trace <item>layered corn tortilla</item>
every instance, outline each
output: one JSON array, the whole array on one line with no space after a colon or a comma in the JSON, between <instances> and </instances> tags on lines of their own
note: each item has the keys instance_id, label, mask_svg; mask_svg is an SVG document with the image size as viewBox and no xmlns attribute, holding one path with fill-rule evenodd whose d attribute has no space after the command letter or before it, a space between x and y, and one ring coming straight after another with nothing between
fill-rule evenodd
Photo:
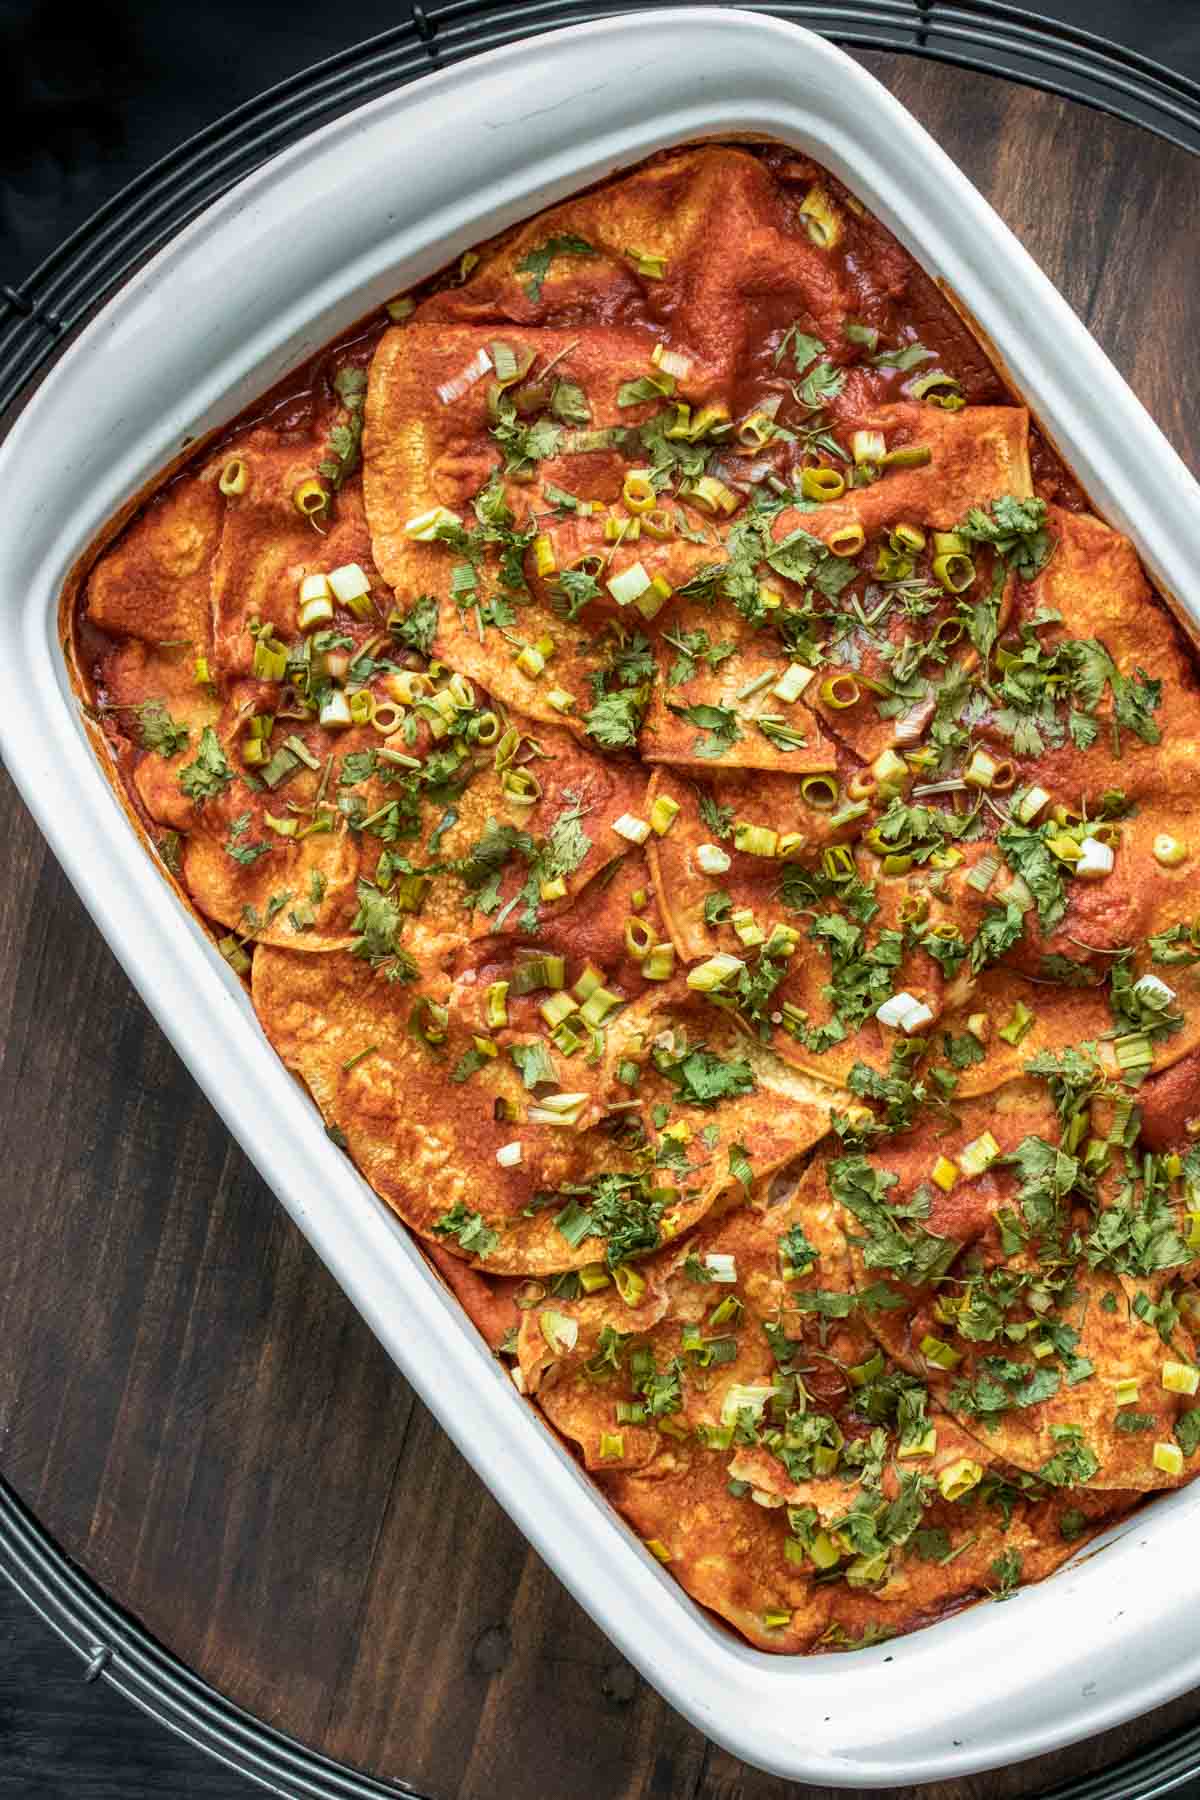
<instances>
[{"instance_id":1,"label":"layered corn tortilla","mask_svg":"<svg viewBox=\"0 0 1200 1800\"><path fill-rule=\"evenodd\" d=\"M265 1035L315 1100L328 1134L399 1216L515 1381L685 1590L762 1650L853 1649L1042 1577L1151 1492L1190 1480L1200 1451L1200 924L1194 904L1200 690L1191 653L1123 537L1094 516L962 322L912 259L832 176L781 148L713 145L667 152L507 232L331 349L155 493L93 563L72 620L90 719L158 853L249 987Z\"/></svg>"}]
</instances>

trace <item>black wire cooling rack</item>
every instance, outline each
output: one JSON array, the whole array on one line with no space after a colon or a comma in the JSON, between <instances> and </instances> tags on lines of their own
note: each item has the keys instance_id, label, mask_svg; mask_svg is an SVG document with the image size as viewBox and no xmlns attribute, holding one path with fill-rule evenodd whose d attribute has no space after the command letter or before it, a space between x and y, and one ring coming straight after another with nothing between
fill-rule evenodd
<instances>
[{"instance_id":1,"label":"black wire cooling rack","mask_svg":"<svg viewBox=\"0 0 1200 1800\"><path fill-rule=\"evenodd\" d=\"M284 81L199 133L133 180L18 285L0 288L0 413L13 404L63 343L136 267L213 200L290 143L356 106L417 77L526 36L653 5L685 4L684 0L556 0L412 0L402 23ZM332 1762L232 1705L156 1642L68 1560L7 1484L0 1480L0 1573L81 1658L83 1680L103 1680L148 1714L267 1790L294 1800L375 1800L420 1792L400 1780L380 1780ZM910 53L1049 90L1148 128L1168 141L1200 154L1200 85L1102 37L996 0L944 5L941 0L739 1L743 8L802 24L846 47ZM1197 1723L1106 1772L1057 1788L1043 1800L1158 1800L1200 1773L1200 1728Z\"/></svg>"}]
</instances>

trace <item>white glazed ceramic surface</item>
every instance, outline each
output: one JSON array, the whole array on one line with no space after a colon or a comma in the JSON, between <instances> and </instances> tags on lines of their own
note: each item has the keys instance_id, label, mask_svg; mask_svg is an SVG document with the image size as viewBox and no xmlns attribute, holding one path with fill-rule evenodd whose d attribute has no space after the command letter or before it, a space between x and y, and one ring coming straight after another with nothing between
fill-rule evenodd
<instances>
[{"instance_id":1,"label":"white glazed ceramic surface","mask_svg":"<svg viewBox=\"0 0 1200 1800\"><path fill-rule=\"evenodd\" d=\"M319 1117L262 1037L248 1001L213 947L161 880L114 797L81 728L56 639L56 597L71 566L106 519L187 443L226 420L372 306L439 268L479 239L664 146L703 136L768 135L808 151L840 175L971 308L1100 508L1134 537L1153 574L1188 608L1200 559L1200 490L1093 340L995 214L906 111L844 54L804 30L746 14L697 8L635 14L538 38L425 79L348 115L272 161L210 208L119 292L50 374L0 450L7 525L0 539L0 747L21 791L92 916L209 1098L389 1351L532 1543L623 1652L672 1703L737 1756L790 1778L855 1787L934 1780L1031 1756L1111 1726L1200 1682L1195 1541L1198 1490L1162 1497L1117 1530L1108 1548L1000 1607L987 1604L909 1637L849 1656L784 1660L751 1650L703 1614L645 1552L510 1383L388 1211L324 1135Z\"/></svg>"}]
</instances>

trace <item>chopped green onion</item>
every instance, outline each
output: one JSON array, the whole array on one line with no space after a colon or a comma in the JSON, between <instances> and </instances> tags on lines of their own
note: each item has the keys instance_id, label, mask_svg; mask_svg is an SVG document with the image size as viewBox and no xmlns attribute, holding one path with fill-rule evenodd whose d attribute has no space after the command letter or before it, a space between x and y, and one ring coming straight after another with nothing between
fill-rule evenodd
<instances>
[{"instance_id":1,"label":"chopped green onion","mask_svg":"<svg viewBox=\"0 0 1200 1800\"><path fill-rule=\"evenodd\" d=\"M927 1361L944 1370L949 1371L955 1369L962 1360L962 1353L954 1349L950 1344L927 1333L920 1339L919 1350Z\"/></svg>"},{"instance_id":2,"label":"chopped green onion","mask_svg":"<svg viewBox=\"0 0 1200 1800\"><path fill-rule=\"evenodd\" d=\"M734 847L737 851L756 856L775 859L778 843L778 833L771 828L754 825L744 821L738 821L734 827Z\"/></svg>"},{"instance_id":3,"label":"chopped green onion","mask_svg":"<svg viewBox=\"0 0 1200 1800\"><path fill-rule=\"evenodd\" d=\"M1154 1444L1152 1454L1152 1460L1154 1468L1170 1476L1177 1476L1183 1471L1183 1453L1177 1445L1161 1441Z\"/></svg>"},{"instance_id":4,"label":"chopped green onion","mask_svg":"<svg viewBox=\"0 0 1200 1800\"><path fill-rule=\"evenodd\" d=\"M871 1357L862 1363L850 1366L847 1370L848 1377L853 1386L862 1387L875 1380L885 1372L885 1362L881 1353L877 1349Z\"/></svg>"},{"instance_id":5,"label":"chopped green onion","mask_svg":"<svg viewBox=\"0 0 1200 1800\"><path fill-rule=\"evenodd\" d=\"M861 698L862 691L857 681L851 675L839 674L823 679L818 690L820 699L827 705L837 710L845 710L857 704Z\"/></svg>"},{"instance_id":6,"label":"chopped green onion","mask_svg":"<svg viewBox=\"0 0 1200 1800\"><path fill-rule=\"evenodd\" d=\"M584 999L580 1014L581 1019L589 1028L600 1026L612 1012L623 1004L622 997L601 985L597 987Z\"/></svg>"},{"instance_id":7,"label":"chopped green onion","mask_svg":"<svg viewBox=\"0 0 1200 1800\"><path fill-rule=\"evenodd\" d=\"M439 505L408 520L404 527L405 535L412 541L433 542L441 529L462 526L462 517L443 506Z\"/></svg>"},{"instance_id":8,"label":"chopped green onion","mask_svg":"<svg viewBox=\"0 0 1200 1800\"><path fill-rule=\"evenodd\" d=\"M655 933L647 921L633 916L626 919L623 935L626 951L639 959L647 955L655 944Z\"/></svg>"},{"instance_id":9,"label":"chopped green onion","mask_svg":"<svg viewBox=\"0 0 1200 1800\"><path fill-rule=\"evenodd\" d=\"M251 967L251 959L237 938L230 934L219 939L217 947L220 953L235 972L240 975L246 975Z\"/></svg>"},{"instance_id":10,"label":"chopped green onion","mask_svg":"<svg viewBox=\"0 0 1200 1800\"><path fill-rule=\"evenodd\" d=\"M644 978L650 981L667 981L674 975L676 954L674 945L670 943L660 943L653 946L641 966L641 971Z\"/></svg>"},{"instance_id":11,"label":"chopped green onion","mask_svg":"<svg viewBox=\"0 0 1200 1800\"><path fill-rule=\"evenodd\" d=\"M889 451L879 458L880 467L919 467L928 465L932 459L932 452L929 446L921 445L908 445Z\"/></svg>"},{"instance_id":12,"label":"chopped green onion","mask_svg":"<svg viewBox=\"0 0 1200 1800\"><path fill-rule=\"evenodd\" d=\"M256 639L253 660L252 671L256 679L276 682L284 680L286 674L288 655L287 647L266 636Z\"/></svg>"},{"instance_id":13,"label":"chopped green onion","mask_svg":"<svg viewBox=\"0 0 1200 1800\"><path fill-rule=\"evenodd\" d=\"M634 265L639 275L647 279L660 280L665 277L667 266L667 259L663 256L633 247L627 247L624 254Z\"/></svg>"},{"instance_id":14,"label":"chopped green onion","mask_svg":"<svg viewBox=\"0 0 1200 1800\"><path fill-rule=\"evenodd\" d=\"M1008 1020L998 1029L998 1035L1011 1046L1017 1047L1032 1028L1036 1020L1036 1015L1026 1007L1022 1001L1018 1000Z\"/></svg>"},{"instance_id":15,"label":"chopped green onion","mask_svg":"<svg viewBox=\"0 0 1200 1800\"><path fill-rule=\"evenodd\" d=\"M832 555L845 559L857 557L864 547L865 539L865 532L862 526L855 522L850 522L837 526L828 536L828 549Z\"/></svg>"},{"instance_id":16,"label":"chopped green onion","mask_svg":"<svg viewBox=\"0 0 1200 1800\"><path fill-rule=\"evenodd\" d=\"M1001 865L1000 857L989 851L982 856L965 878L966 885L976 892L982 894L986 893L995 877L999 872Z\"/></svg>"},{"instance_id":17,"label":"chopped green onion","mask_svg":"<svg viewBox=\"0 0 1200 1800\"><path fill-rule=\"evenodd\" d=\"M801 492L804 498L824 502L839 500L845 492L845 479L837 470L825 466L805 467L801 473Z\"/></svg>"},{"instance_id":18,"label":"chopped green onion","mask_svg":"<svg viewBox=\"0 0 1200 1800\"><path fill-rule=\"evenodd\" d=\"M635 1306L645 1291L646 1280L629 1263L617 1263L612 1272L615 1283L623 1301L629 1306Z\"/></svg>"},{"instance_id":19,"label":"chopped green onion","mask_svg":"<svg viewBox=\"0 0 1200 1800\"><path fill-rule=\"evenodd\" d=\"M801 695L814 677L814 671L803 664L792 662L775 683L771 691L773 696L786 703L794 703Z\"/></svg>"},{"instance_id":20,"label":"chopped green onion","mask_svg":"<svg viewBox=\"0 0 1200 1800\"><path fill-rule=\"evenodd\" d=\"M962 779L969 785L984 789L990 789L993 785L1000 766L990 755L982 750L976 749L963 773Z\"/></svg>"},{"instance_id":21,"label":"chopped green onion","mask_svg":"<svg viewBox=\"0 0 1200 1800\"><path fill-rule=\"evenodd\" d=\"M986 1171L1001 1155L1000 1147L990 1131L986 1131L977 1138L966 1144L959 1153L959 1162L962 1172L969 1177L975 1177Z\"/></svg>"},{"instance_id":22,"label":"chopped green onion","mask_svg":"<svg viewBox=\"0 0 1200 1800\"><path fill-rule=\"evenodd\" d=\"M1190 1365L1171 1360L1163 1362L1161 1373L1161 1384L1164 1390L1191 1396L1195 1395L1200 1384L1200 1370Z\"/></svg>"},{"instance_id":23,"label":"chopped green onion","mask_svg":"<svg viewBox=\"0 0 1200 1800\"><path fill-rule=\"evenodd\" d=\"M560 991L551 994L549 998L539 1004L539 1013L550 1027L556 1026L579 1009L578 1004L570 994Z\"/></svg>"},{"instance_id":24,"label":"chopped green onion","mask_svg":"<svg viewBox=\"0 0 1200 1800\"><path fill-rule=\"evenodd\" d=\"M1093 880L1106 878L1113 870L1115 859L1112 847L1093 835L1083 839L1079 846L1079 855L1073 866L1073 873L1078 878Z\"/></svg>"},{"instance_id":25,"label":"chopped green onion","mask_svg":"<svg viewBox=\"0 0 1200 1800\"><path fill-rule=\"evenodd\" d=\"M308 478L300 483L293 491L292 499L295 509L303 516L311 518L323 513L328 508L330 495L321 482L314 478Z\"/></svg>"},{"instance_id":26,"label":"chopped green onion","mask_svg":"<svg viewBox=\"0 0 1200 1800\"><path fill-rule=\"evenodd\" d=\"M801 795L807 804L816 810L825 811L832 810L839 798L839 789L836 779L832 776L816 774L806 777L801 781L800 788Z\"/></svg>"},{"instance_id":27,"label":"chopped green onion","mask_svg":"<svg viewBox=\"0 0 1200 1800\"><path fill-rule=\"evenodd\" d=\"M936 1475L938 1487L944 1499L949 1502L958 1501L975 1487L983 1479L983 1466L969 1457L962 1457L942 1468Z\"/></svg>"},{"instance_id":28,"label":"chopped green onion","mask_svg":"<svg viewBox=\"0 0 1200 1800\"><path fill-rule=\"evenodd\" d=\"M731 912L730 921L741 943L750 949L765 942L766 934L756 922L752 910L747 907Z\"/></svg>"},{"instance_id":29,"label":"chopped green onion","mask_svg":"<svg viewBox=\"0 0 1200 1800\"><path fill-rule=\"evenodd\" d=\"M967 555L953 554L935 556L932 563L932 573L946 592L961 593L973 583L976 573L973 561Z\"/></svg>"},{"instance_id":30,"label":"chopped green onion","mask_svg":"<svg viewBox=\"0 0 1200 1800\"><path fill-rule=\"evenodd\" d=\"M529 956L519 959L514 970L511 986L515 995L525 995L541 989L561 989L565 984L565 960L562 956L542 955Z\"/></svg>"},{"instance_id":31,"label":"chopped green onion","mask_svg":"<svg viewBox=\"0 0 1200 1800\"><path fill-rule=\"evenodd\" d=\"M1160 832L1153 841L1152 853L1155 859L1161 866L1168 867L1177 866L1186 860L1188 853L1187 845L1169 834Z\"/></svg>"},{"instance_id":32,"label":"chopped green onion","mask_svg":"<svg viewBox=\"0 0 1200 1800\"><path fill-rule=\"evenodd\" d=\"M697 864L703 873L710 875L726 873L731 866L731 859L728 853L716 845L706 843L698 846L695 854Z\"/></svg>"},{"instance_id":33,"label":"chopped green onion","mask_svg":"<svg viewBox=\"0 0 1200 1800\"><path fill-rule=\"evenodd\" d=\"M485 1021L490 1028L496 1029L504 1026L508 1023L507 1004L508 983L504 981L495 981L488 986L485 995Z\"/></svg>"},{"instance_id":34,"label":"chopped green onion","mask_svg":"<svg viewBox=\"0 0 1200 1800\"><path fill-rule=\"evenodd\" d=\"M664 835L671 827L680 811L680 806L675 800L661 793L655 799L651 807L650 826L657 835Z\"/></svg>"},{"instance_id":35,"label":"chopped green onion","mask_svg":"<svg viewBox=\"0 0 1200 1800\"><path fill-rule=\"evenodd\" d=\"M743 960L727 953L719 953L693 967L687 975L687 986L693 990L706 993L716 991L746 967Z\"/></svg>"},{"instance_id":36,"label":"chopped green onion","mask_svg":"<svg viewBox=\"0 0 1200 1800\"><path fill-rule=\"evenodd\" d=\"M1051 796L1045 789L1039 786L1031 786L1023 792L1012 808L1014 816L1023 824L1031 824L1041 810L1049 803Z\"/></svg>"},{"instance_id":37,"label":"chopped green onion","mask_svg":"<svg viewBox=\"0 0 1200 1800\"><path fill-rule=\"evenodd\" d=\"M343 689L330 689L322 703L318 715L318 723L327 730L348 728L354 723L349 701Z\"/></svg>"},{"instance_id":38,"label":"chopped green onion","mask_svg":"<svg viewBox=\"0 0 1200 1800\"><path fill-rule=\"evenodd\" d=\"M855 464L859 466L880 463L885 455L886 445L883 432L874 430L857 430L851 436L851 450Z\"/></svg>"},{"instance_id":39,"label":"chopped green onion","mask_svg":"<svg viewBox=\"0 0 1200 1800\"><path fill-rule=\"evenodd\" d=\"M1119 1068L1126 1074L1141 1074L1153 1067L1153 1049L1149 1038L1143 1032L1127 1034L1115 1040L1113 1046Z\"/></svg>"}]
</instances>

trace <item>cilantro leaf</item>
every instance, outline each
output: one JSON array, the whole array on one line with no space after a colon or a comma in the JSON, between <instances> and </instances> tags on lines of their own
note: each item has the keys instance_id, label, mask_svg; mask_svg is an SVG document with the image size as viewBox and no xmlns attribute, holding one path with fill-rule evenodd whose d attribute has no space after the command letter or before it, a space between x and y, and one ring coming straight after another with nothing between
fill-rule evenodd
<instances>
[{"instance_id":1,"label":"cilantro leaf","mask_svg":"<svg viewBox=\"0 0 1200 1800\"><path fill-rule=\"evenodd\" d=\"M935 352L927 348L917 340L894 350L882 352L867 358L872 367L892 368L906 373L917 367L923 362L935 359Z\"/></svg>"},{"instance_id":2,"label":"cilantro leaf","mask_svg":"<svg viewBox=\"0 0 1200 1800\"><path fill-rule=\"evenodd\" d=\"M842 392L845 381L845 372L828 361L820 361L804 376L795 391L799 402L813 411L817 411Z\"/></svg>"},{"instance_id":3,"label":"cilantro leaf","mask_svg":"<svg viewBox=\"0 0 1200 1800\"><path fill-rule=\"evenodd\" d=\"M801 374L817 359L825 355L826 346L823 341L800 330L798 322L794 322L784 333L774 353L773 360L774 366L778 367L790 345L797 374Z\"/></svg>"},{"instance_id":4,"label":"cilantro leaf","mask_svg":"<svg viewBox=\"0 0 1200 1800\"><path fill-rule=\"evenodd\" d=\"M140 740L143 748L168 759L186 747L189 739L189 727L173 720L165 704L158 700L151 700L142 704L137 710Z\"/></svg>"},{"instance_id":5,"label":"cilantro leaf","mask_svg":"<svg viewBox=\"0 0 1200 1800\"><path fill-rule=\"evenodd\" d=\"M701 704L683 707L668 702L669 710L705 734L694 741L692 748L694 754L707 758L718 758L742 738L737 716L732 709L717 705Z\"/></svg>"},{"instance_id":6,"label":"cilantro leaf","mask_svg":"<svg viewBox=\"0 0 1200 1800\"><path fill-rule=\"evenodd\" d=\"M646 1177L641 1174L608 1172L585 1184L569 1184L561 1190L565 1195L587 1200L588 1234L606 1238L606 1259L610 1266L657 1248L660 1241L659 1223L662 1215L662 1201L651 1198ZM555 1220L560 1229L572 1207L568 1206Z\"/></svg>"},{"instance_id":7,"label":"cilantro leaf","mask_svg":"<svg viewBox=\"0 0 1200 1800\"><path fill-rule=\"evenodd\" d=\"M1062 1447L1038 1468L1037 1475L1042 1481L1053 1487L1068 1487L1086 1483L1101 1469L1099 1460L1088 1446L1082 1442L1078 1428L1057 1427L1054 1434L1062 1439Z\"/></svg>"},{"instance_id":8,"label":"cilantro leaf","mask_svg":"<svg viewBox=\"0 0 1200 1800\"><path fill-rule=\"evenodd\" d=\"M424 594L415 599L404 616L393 613L389 620L390 634L395 642L426 656L431 654L439 618L439 601L434 595Z\"/></svg>"},{"instance_id":9,"label":"cilantro leaf","mask_svg":"<svg viewBox=\"0 0 1200 1800\"><path fill-rule=\"evenodd\" d=\"M647 697L643 690L631 689L602 695L585 715L585 730L602 746L608 748L632 747L636 744Z\"/></svg>"},{"instance_id":10,"label":"cilantro leaf","mask_svg":"<svg viewBox=\"0 0 1200 1800\"><path fill-rule=\"evenodd\" d=\"M668 1053L655 1057L655 1068L675 1087L677 1096L682 1103L699 1107L712 1107L722 1100L752 1092L756 1086L751 1065L742 1059L726 1061L701 1045L694 1047L674 1058Z\"/></svg>"},{"instance_id":11,"label":"cilantro leaf","mask_svg":"<svg viewBox=\"0 0 1200 1800\"><path fill-rule=\"evenodd\" d=\"M591 419L591 409L584 390L577 384L563 379L555 383L551 396L550 409L554 417L564 424L578 426L588 425Z\"/></svg>"},{"instance_id":12,"label":"cilantro leaf","mask_svg":"<svg viewBox=\"0 0 1200 1800\"><path fill-rule=\"evenodd\" d=\"M727 890L717 889L706 894L703 905L703 916L705 924L712 928L728 922L732 911L732 899Z\"/></svg>"},{"instance_id":13,"label":"cilantro leaf","mask_svg":"<svg viewBox=\"0 0 1200 1800\"><path fill-rule=\"evenodd\" d=\"M551 602L555 612L569 623L576 619L584 606L601 597L601 588L595 577L583 569L564 569L559 572Z\"/></svg>"},{"instance_id":14,"label":"cilantro leaf","mask_svg":"<svg viewBox=\"0 0 1200 1800\"><path fill-rule=\"evenodd\" d=\"M389 982L408 982L417 978L417 965L399 943L404 917L395 901L360 880L358 886L359 905L350 928L358 934L350 949L352 957L366 961Z\"/></svg>"},{"instance_id":15,"label":"cilantro leaf","mask_svg":"<svg viewBox=\"0 0 1200 1800\"><path fill-rule=\"evenodd\" d=\"M431 1228L438 1236L453 1236L462 1249L483 1261L496 1248L500 1240L498 1233L486 1226L482 1214L470 1210L460 1201L434 1221Z\"/></svg>"},{"instance_id":16,"label":"cilantro leaf","mask_svg":"<svg viewBox=\"0 0 1200 1800\"><path fill-rule=\"evenodd\" d=\"M215 733L211 727L205 727L201 735L195 760L179 770L179 784L185 794L199 807L209 799L219 796L233 779L233 771L226 759Z\"/></svg>"},{"instance_id":17,"label":"cilantro leaf","mask_svg":"<svg viewBox=\"0 0 1200 1800\"><path fill-rule=\"evenodd\" d=\"M998 845L1011 871L1025 881L1036 902L1039 922L1044 932L1049 932L1061 921L1067 910L1067 899L1059 864L1051 851L1041 830L1032 830L1009 824L1001 829L998 836Z\"/></svg>"},{"instance_id":18,"label":"cilantro leaf","mask_svg":"<svg viewBox=\"0 0 1200 1800\"><path fill-rule=\"evenodd\" d=\"M1031 581L1045 565L1053 549L1053 542L1047 529L1047 510L1045 502L1039 499L1018 499L1012 496L1001 496L992 503L990 511L977 507L972 508L954 530L970 542L991 545L1022 581Z\"/></svg>"},{"instance_id":19,"label":"cilantro leaf","mask_svg":"<svg viewBox=\"0 0 1200 1800\"><path fill-rule=\"evenodd\" d=\"M504 396L499 403L497 422L489 429L504 453L504 474L520 478L531 474L536 464L557 454L563 431L558 425L545 418L527 422L518 416L514 402Z\"/></svg>"},{"instance_id":20,"label":"cilantro leaf","mask_svg":"<svg viewBox=\"0 0 1200 1800\"><path fill-rule=\"evenodd\" d=\"M1120 1197L1099 1211L1094 1228L1085 1241L1088 1266L1134 1276L1147 1276L1190 1262L1192 1254L1177 1229L1173 1207L1163 1192L1130 1183L1125 1186Z\"/></svg>"},{"instance_id":21,"label":"cilantro leaf","mask_svg":"<svg viewBox=\"0 0 1200 1800\"><path fill-rule=\"evenodd\" d=\"M818 1252L807 1238L802 1224L797 1222L778 1237L779 1256L785 1272L785 1279L794 1279L808 1273L818 1260Z\"/></svg>"},{"instance_id":22,"label":"cilantro leaf","mask_svg":"<svg viewBox=\"0 0 1200 1800\"><path fill-rule=\"evenodd\" d=\"M1006 1550L990 1563L990 1568L999 1585L992 1592L992 1596L998 1603L1011 1597L1020 1584L1022 1576L1022 1556L1014 1550Z\"/></svg>"},{"instance_id":23,"label":"cilantro leaf","mask_svg":"<svg viewBox=\"0 0 1200 1800\"><path fill-rule=\"evenodd\" d=\"M1191 1458L1200 1447L1200 1408L1193 1408L1179 1414L1175 1422L1175 1436L1185 1456Z\"/></svg>"},{"instance_id":24,"label":"cilantro leaf","mask_svg":"<svg viewBox=\"0 0 1200 1800\"><path fill-rule=\"evenodd\" d=\"M996 960L1022 938L1024 929L1023 912L1014 902L1008 901L1002 906L990 904L971 944L971 969L977 972Z\"/></svg>"},{"instance_id":25,"label":"cilantro leaf","mask_svg":"<svg viewBox=\"0 0 1200 1800\"><path fill-rule=\"evenodd\" d=\"M700 815L703 823L718 842L732 837L734 817L734 808L730 805L720 805L710 793L702 789L697 789Z\"/></svg>"},{"instance_id":26,"label":"cilantro leaf","mask_svg":"<svg viewBox=\"0 0 1200 1800\"><path fill-rule=\"evenodd\" d=\"M543 284L554 259L560 256L573 256L581 258L596 258L600 252L576 234L555 235L527 254L516 266L516 272L530 275L527 291L529 299L536 303L541 300Z\"/></svg>"}]
</instances>

